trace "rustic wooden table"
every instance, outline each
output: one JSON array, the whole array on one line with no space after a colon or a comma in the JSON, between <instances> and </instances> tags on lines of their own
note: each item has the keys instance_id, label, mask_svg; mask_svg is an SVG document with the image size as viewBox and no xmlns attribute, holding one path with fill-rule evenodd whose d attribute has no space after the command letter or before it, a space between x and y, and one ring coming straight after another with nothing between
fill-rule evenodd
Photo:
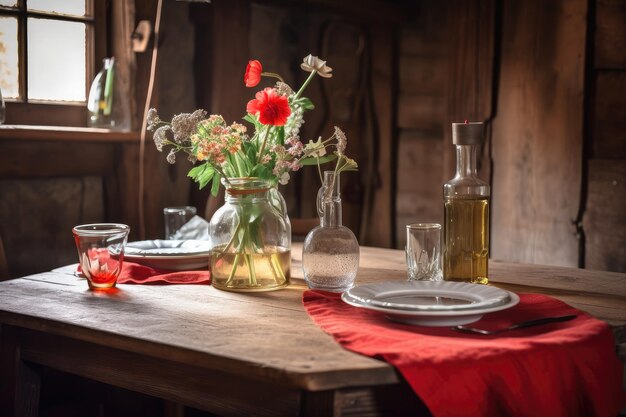
<instances>
[{"instance_id":1,"label":"rustic wooden table","mask_svg":"<svg viewBox=\"0 0 626 417\"><path fill-rule=\"evenodd\" d=\"M210 286L157 286L123 285L113 294L88 291L85 280L74 277L68 268L0 283L1 348L0 353L0 408L6 416L35 415L39 392L38 376L30 364L37 364L223 415L273 416L390 415L395 410L421 406L391 365L344 350L310 320L302 306L301 297L305 288L300 264L301 245L293 247L292 285L282 291L255 294L222 292ZM537 292L553 296L612 324L620 348L626 346L626 274L592 271L568 268L513 264L491 261L490 278L495 285L518 292ZM362 248L358 283L405 279L404 254L397 250Z\"/></svg>"}]
</instances>

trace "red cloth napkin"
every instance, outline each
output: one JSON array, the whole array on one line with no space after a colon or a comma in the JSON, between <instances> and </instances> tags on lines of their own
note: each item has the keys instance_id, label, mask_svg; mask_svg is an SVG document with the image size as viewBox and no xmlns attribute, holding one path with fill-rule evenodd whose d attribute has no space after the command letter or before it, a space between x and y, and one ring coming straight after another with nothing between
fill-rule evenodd
<instances>
[{"instance_id":1,"label":"red cloth napkin","mask_svg":"<svg viewBox=\"0 0 626 417\"><path fill-rule=\"evenodd\" d=\"M119 275L117 281L120 284L153 284L157 285L168 284L211 284L210 273L208 270L189 271L172 271L156 269L151 267L135 263L124 261ZM79 263L77 271L81 272L81 267Z\"/></svg>"},{"instance_id":2,"label":"red cloth napkin","mask_svg":"<svg viewBox=\"0 0 626 417\"><path fill-rule=\"evenodd\" d=\"M315 323L332 336L345 348L367 356L381 358L396 367L435 417L472 416L530 416L535 417L616 416L625 403L622 381L623 367L615 352L614 338L608 325L554 298L535 294L522 294L520 303L513 308L486 315L472 326L488 329L504 327L517 322L548 316L578 314L574 320L517 330L494 336L469 335L446 328L414 326L391 322L379 313L350 306L342 302L338 294L309 290L303 294L304 307Z\"/></svg>"}]
</instances>

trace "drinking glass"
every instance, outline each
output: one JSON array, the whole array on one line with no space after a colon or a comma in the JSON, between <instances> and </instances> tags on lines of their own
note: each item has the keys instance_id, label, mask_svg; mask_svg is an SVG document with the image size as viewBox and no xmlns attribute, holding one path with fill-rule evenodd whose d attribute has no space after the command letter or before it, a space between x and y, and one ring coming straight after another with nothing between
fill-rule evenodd
<instances>
[{"instance_id":1,"label":"drinking glass","mask_svg":"<svg viewBox=\"0 0 626 417\"><path fill-rule=\"evenodd\" d=\"M130 229L128 225L112 223L101 223L75 226L72 231L74 236L82 272L86 278L90 289L95 290L115 287L123 262L125 246Z\"/></svg>"},{"instance_id":2,"label":"drinking glass","mask_svg":"<svg viewBox=\"0 0 626 417\"><path fill-rule=\"evenodd\" d=\"M165 239L171 240L173 239L177 239L177 233L181 228L184 225L196 215L196 208L191 206L185 206L181 207L168 207L164 208L165 234Z\"/></svg>"},{"instance_id":3,"label":"drinking glass","mask_svg":"<svg viewBox=\"0 0 626 417\"><path fill-rule=\"evenodd\" d=\"M432 281L441 281L443 278L441 256L441 225L434 223L416 223L407 225L406 261L409 281L419 281L423 280Z\"/></svg>"}]
</instances>

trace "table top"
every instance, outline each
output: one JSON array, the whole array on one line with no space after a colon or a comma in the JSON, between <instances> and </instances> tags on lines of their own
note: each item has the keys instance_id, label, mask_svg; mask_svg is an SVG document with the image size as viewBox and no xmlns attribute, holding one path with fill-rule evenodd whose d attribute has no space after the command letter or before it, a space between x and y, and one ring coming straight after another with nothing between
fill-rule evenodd
<instances>
[{"instance_id":1,"label":"table top","mask_svg":"<svg viewBox=\"0 0 626 417\"><path fill-rule=\"evenodd\" d=\"M284 290L266 293L237 293L221 291L206 285L119 285L119 290L111 293L89 292L85 280L74 276L70 267L0 283L0 323L12 325L134 352L153 357L236 374L243 374L251 378L311 391L398 383L400 379L394 369L386 363L344 350L333 339L318 328L303 309L301 298L306 287L301 271L301 244L294 244L292 250L292 284ZM548 266L526 265L489 261L490 282L500 287L517 292L543 293L560 299L609 323L613 328L618 343L626 343L626 274ZM357 285L380 281L406 281L404 253L398 250L362 247Z\"/></svg>"}]
</instances>

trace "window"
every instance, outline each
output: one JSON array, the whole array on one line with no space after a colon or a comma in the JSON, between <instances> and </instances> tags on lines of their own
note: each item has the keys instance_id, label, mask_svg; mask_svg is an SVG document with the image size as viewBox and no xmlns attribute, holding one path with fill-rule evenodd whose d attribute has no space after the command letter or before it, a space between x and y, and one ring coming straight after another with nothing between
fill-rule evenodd
<instances>
[{"instance_id":1,"label":"window","mask_svg":"<svg viewBox=\"0 0 626 417\"><path fill-rule=\"evenodd\" d=\"M0 0L0 88L7 105L7 124L46 124L85 125L84 109L89 87L94 74L94 64L96 57L96 31L100 27L94 16L94 2L105 4L103 0ZM105 15L104 10L98 10L98 15Z\"/></svg>"}]
</instances>

